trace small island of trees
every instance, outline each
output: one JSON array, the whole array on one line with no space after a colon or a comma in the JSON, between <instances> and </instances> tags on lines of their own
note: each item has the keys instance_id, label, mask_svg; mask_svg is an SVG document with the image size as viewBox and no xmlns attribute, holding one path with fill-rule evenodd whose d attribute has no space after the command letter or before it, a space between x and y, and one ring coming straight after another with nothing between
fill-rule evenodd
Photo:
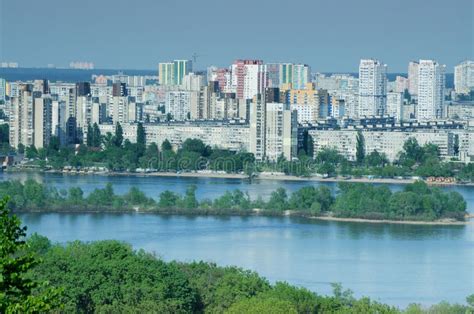
<instances>
[{"instance_id":1,"label":"small island of trees","mask_svg":"<svg viewBox=\"0 0 474 314\"><path fill-rule=\"evenodd\" d=\"M15 211L93 212L100 211L118 212L135 211L170 214L225 215L250 215L254 214L269 215L297 215L307 217L324 217L357 218L376 220L419 221L436 221L444 219L451 221L464 221L466 214L466 201L457 191L444 192L436 187L431 187L421 181L406 185L402 191L393 192L385 185L376 185L359 183L339 182L335 196L327 186L306 186L292 193L288 193L285 189L279 188L272 192L268 199L259 198L251 199L249 195L239 190L229 191L214 199L196 199L196 186L189 186L183 195L168 190L161 192L156 199L149 197L137 188L133 186L126 194L120 195L115 194L112 184L108 184L103 188L97 188L87 195L78 187L72 187L67 190L48 187L30 179L23 183L16 181L0 182L0 197L10 195L9 208Z\"/></svg>"}]
</instances>

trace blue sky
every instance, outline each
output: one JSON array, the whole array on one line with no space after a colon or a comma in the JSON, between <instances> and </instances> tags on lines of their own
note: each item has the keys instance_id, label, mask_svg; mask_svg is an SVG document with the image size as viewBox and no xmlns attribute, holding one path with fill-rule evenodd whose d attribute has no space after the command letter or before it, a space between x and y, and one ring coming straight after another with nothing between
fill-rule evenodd
<instances>
[{"instance_id":1,"label":"blue sky","mask_svg":"<svg viewBox=\"0 0 474 314\"><path fill-rule=\"evenodd\" d=\"M356 72L359 58L375 57L388 64L389 72L406 72L408 62L413 59L431 58L447 65L449 73L456 63L468 58L474 59L474 15L473 0L300 0L283 1L249 0L230 1L222 0L136 0L132 1L118 0L0 0L0 60L19 62L21 66L45 66L49 63L65 67L71 60L85 60L94 62L97 68L138 69L155 69L158 62L178 58L191 58L193 53L198 53L198 68L213 64L224 67L237 58L261 58L266 62L279 61L309 63L314 71L329 72Z\"/></svg>"}]
</instances>

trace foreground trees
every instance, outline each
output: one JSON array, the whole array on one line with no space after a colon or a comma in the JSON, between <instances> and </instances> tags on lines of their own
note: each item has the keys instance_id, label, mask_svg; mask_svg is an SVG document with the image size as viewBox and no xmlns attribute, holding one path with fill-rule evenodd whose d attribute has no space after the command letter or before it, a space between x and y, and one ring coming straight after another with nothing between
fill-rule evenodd
<instances>
[{"instance_id":1,"label":"foreground trees","mask_svg":"<svg viewBox=\"0 0 474 314\"><path fill-rule=\"evenodd\" d=\"M401 313L400 309L364 298L356 299L349 290L343 291L340 285L334 284L334 296L321 296L304 288L297 288L281 281L273 285L254 272L234 267L219 267L212 263L198 262L189 263L165 262L144 251L135 251L127 244L112 240L89 243L74 242L64 245L52 244L47 238L34 234L25 242L25 227L20 227L20 221L5 209L5 201L0 206L0 313L46 313L50 312L81 313L354 313ZM443 303L424 310L420 305L411 305L406 313L471 313L474 309L474 296L469 296L468 306ZM57 288L50 288L46 282Z\"/></svg>"},{"instance_id":2,"label":"foreground trees","mask_svg":"<svg viewBox=\"0 0 474 314\"><path fill-rule=\"evenodd\" d=\"M10 216L6 208L7 198L0 201L0 313L25 313L46 312L60 307L59 298L61 290L49 288L46 281L39 281L35 278L33 278L27 273L40 262L36 257L34 253L28 251L29 248L25 241L26 231L26 227L21 227L19 219L15 216Z\"/></svg>"}]
</instances>

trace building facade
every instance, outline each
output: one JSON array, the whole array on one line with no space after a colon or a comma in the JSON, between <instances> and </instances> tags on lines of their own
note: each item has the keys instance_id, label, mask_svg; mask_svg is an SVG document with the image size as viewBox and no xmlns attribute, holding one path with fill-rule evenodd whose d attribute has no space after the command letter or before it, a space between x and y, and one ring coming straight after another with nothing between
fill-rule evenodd
<instances>
[{"instance_id":1,"label":"building facade","mask_svg":"<svg viewBox=\"0 0 474 314\"><path fill-rule=\"evenodd\" d=\"M379 61L374 59L361 59L359 67L359 100L358 104L359 108L358 113L358 117L369 116L381 116L385 114L386 106L386 90L387 88L386 71L387 66Z\"/></svg>"}]
</instances>

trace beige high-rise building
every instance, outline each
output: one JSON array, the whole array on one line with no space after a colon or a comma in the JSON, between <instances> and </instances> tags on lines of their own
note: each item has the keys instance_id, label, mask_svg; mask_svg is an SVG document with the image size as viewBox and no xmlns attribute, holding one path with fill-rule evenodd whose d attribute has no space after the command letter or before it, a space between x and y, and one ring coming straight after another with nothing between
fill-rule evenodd
<instances>
[{"instance_id":1,"label":"beige high-rise building","mask_svg":"<svg viewBox=\"0 0 474 314\"><path fill-rule=\"evenodd\" d=\"M418 85L419 67L419 63L416 61L411 61L410 63L409 61L408 72L408 90L410 94L410 95L414 96L418 95Z\"/></svg>"},{"instance_id":2,"label":"beige high-rise building","mask_svg":"<svg viewBox=\"0 0 474 314\"><path fill-rule=\"evenodd\" d=\"M43 148L48 146L51 138L52 130L52 99L48 97L42 97L34 98L33 114L34 118L34 144L36 148Z\"/></svg>"},{"instance_id":3,"label":"beige high-rise building","mask_svg":"<svg viewBox=\"0 0 474 314\"><path fill-rule=\"evenodd\" d=\"M281 156L289 160L296 156L297 152L297 115L295 110L290 110L286 104L273 102L266 103L265 97L258 95L253 99L251 104L250 125L250 150L258 161L267 160L275 162Z\"/></svg>"},{"instance_id":4,"label":"beige high-rise building","mask_svg":"<svg viewBox=\"0 0 474 314\"><path fill-rule=\"evenodd\" d=\"M19 90L17 96L11 99L11 104L9 120L9 124L10 128L9 133L10 146L17 148L19 144L23 144L26 147L34 144L34 124L33 98L32 87L25 84L19 85Z\"/></svg>"}]
</instances>

